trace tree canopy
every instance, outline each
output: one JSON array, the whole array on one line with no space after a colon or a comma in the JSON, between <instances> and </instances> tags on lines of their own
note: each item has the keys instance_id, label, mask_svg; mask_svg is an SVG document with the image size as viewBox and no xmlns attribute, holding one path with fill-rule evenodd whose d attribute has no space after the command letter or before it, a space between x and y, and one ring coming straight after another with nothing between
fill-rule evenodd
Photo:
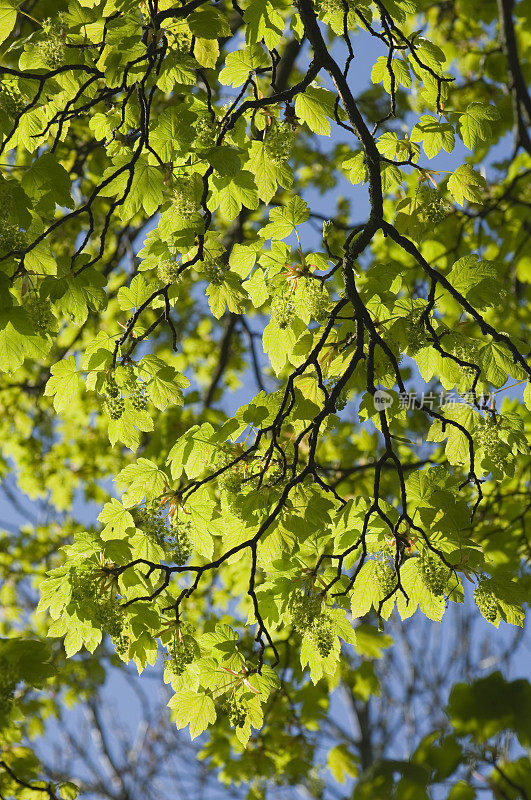
<instances>
[{"instance_id":1,"label":"tree canopy","mask_svg":"<svg viewBox=\"0 0 531 800\"><path fill-rule=\"evenodd\" d=\"M201 740L201 755L226 783L246 782L251 800L266 796L270 783L293 785L318 773L306 731L319 731L335 689L343 684L364 701L380 691L374 663L391 644L389 624L407 629L420 614L437 624L454 605L473 601L491 626L522 626L529 593L531 364L529 359L531 103L529 91L530 0L295 0L189 0L0 0L0 200L0 466L3 489L15 512L0 538L3 616L0 629L0 795L70 800L78 788L43 773L29 744L59 703L82 701L121 663L143 672L160 663L170 691L168 719ZM328 751L328 769L339 782L349 776L355 798L475 798L474 770L486 763L493 798L531 797L531 769L520 749L530 745L531 686L496 673L452 688L444 733L434 728L406 761L368 759L359 742L344 740ZM492 742L510 730L515 744L503 752ZM327 789L315 776L314 797Z\"/></svg>"}]
</instances>

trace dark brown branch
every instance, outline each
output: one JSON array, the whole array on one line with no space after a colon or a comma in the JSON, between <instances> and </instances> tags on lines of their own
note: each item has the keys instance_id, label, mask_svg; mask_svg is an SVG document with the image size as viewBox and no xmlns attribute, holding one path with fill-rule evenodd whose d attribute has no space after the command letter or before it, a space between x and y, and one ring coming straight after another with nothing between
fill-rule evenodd
<instances>
[{"instance_id":1,"label":"dark brown branch","mask_svg":"<svg viewBox=\"0 0 531 800\"><path fill-rule=\"evenodd\" d=\"M219 347L219 357L218 364L214 373L210 384L204 398L203 404L203 408L206 409L210 407L213 401L215 393L227 366L230 356L232 339L237 331L236 324L239 316L231 311L226 318L225 329Z\"/></svg>"},{"instance_id":2,"label":"dark brown branch","mask_svg":"<svg viewBox=\"0 0 531 800\"><path fill-rule=\"evenodd\" d=\"M50 800L61 800L55 792L51 783L47 782L45 787L39 786L24 780L19 777L15 773L4 760L0 760L0 766L5 770L12 780L20 786L33 792L39 792L47 794Z\"/></svg>"},{"instance_id":3,"label":"dark brown branch","mask_svg":"<svg viewBox=\"0 0 531 800\"><path fill-rule=\"evenodd\" d=\"M507 61L507 65L510 81L509 86L513 103L514 123L516 131L516 146L521 145L531 154L531 141L527 127L531 124L531 100L523 74L519 57L512 14L514 6L514 0L497 0L499 18L501 43Z\"/></svg>"}]
</instances>

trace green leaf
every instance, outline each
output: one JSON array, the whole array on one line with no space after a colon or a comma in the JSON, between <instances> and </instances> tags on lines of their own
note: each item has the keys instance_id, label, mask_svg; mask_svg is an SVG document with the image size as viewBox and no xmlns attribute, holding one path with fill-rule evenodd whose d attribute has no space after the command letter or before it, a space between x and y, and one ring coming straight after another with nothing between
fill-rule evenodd
<instances>
[{"instance_id":1,"label":"green leaf","mask_svg":"<svg viewBox=\"0 0 531 800\"><path fill-rule=\"evenodd\" d=\"M476 307L480 309L495 305L502 290L501 275L501 265L496 262L486 261L480 261L476 254L471 254L456 261L447 277L453 287Z\"/></svg>"},{"instance_id":2,"label":"green leaf","mask_svg":"<svg viewBox=\"0 0 531 800\"><path fill-rule=\"evenodd\" d=\"M61 797L65 800L76 800L81 790L76 784L70 781L63 781L57 785L57 788Z\"/></svg>"},{"instance_id":3,"label":"green leaf","mask_svg":"<svg viewBox=\"0 0 531 800\"><path fill-rule=\"evenodd\" d=\"M376 582L374 576L375 562L371 559L363 565L356 578L353 591L351 597L351 611L354 618L362 617L369 611L374 604L378 605L378 596L376 590Z\"/></svg>"},{"instance_id":4,"label":"green leaf","mask_svg":"<svg viewBox=\"0 0 531 800\"><path fill-rule=\"evenodd\" d=\"M448 180L448 190L459 205L464 205L464 200L466 199L474 203L482 203L483 197L482 189L486 186L486 182L484 178L474 170L470 164L465 164L458 167Z\"/></svg>"},{"instance_id":5,"label":"green leaf","mask_svg":"<svg viewBox=\"0 0 531 800\"><path fill-rule=\"evenodd\" d=\"M139 431L147 432L152 431L154 427L152 418L146 410L140 411L134 410L129 401L126 401L126 407L120 418L116 420L109 420L108 433L110 442L113 447L119 440L128 448L133 451L137 450L140 444L140 435Z\"/></svg>"},{"instance_id":6,"label":"green leaf","mask_svg":"<svg viewBox=\"0 0 531 800\"><path fill-rule=\"evenodd\" d=\"M296 341L301 334L306 328L303 322L296 317L287 328L281 329L274 322L270 322L264 329L262 339L264 352L268 354L271 365L278 376L286 363L290 358L293 352Z\"/></svg>"},{"instance_id":7,"label":"green leaf","mask_svg":"<svg viewBox=\"0 0 531 800\"><path fill-rule=\"evenodd\" d=\"M274 208L270 211L270 218L271 222L259 231L259 235L267 239L284 239L295 230L295 227L309 219L309 209L305 201L301 198L297 196L289 201L285 206L281 206Z\"/></svg>"},{"instance_id":8,"label":"green leaf","mask_svg":"<svg viewBox=\"0 0 531 800\"><path fill-rule=\"evenodd\" d=\"M241 286L237 276L229 272L225 272L221 283L210 283L207 288L206 293L209 300L209 305L214 316L218 319L223 315L226 309L234 313L242 313L244 306L244 302L247 297L245 291Z\"/></svg>"},{"instance_id":9,"label":"green leaf","mask_svg":"<svg viewBox=\"0 0 531 800\"><path fill-rule=\"evenodd\" d=\"M78 274L69 274L59 280L49 277L43 281L42 287L54 302L58 311L65 315L69 315L76 324L81 325L87 318L89 308L96 311L103 311L107 304L107 296L103 288L106 284L106 279L102 274L93 268L86 267Z\"/></svg>"},{"instance_id":10,"label":"green leaf","mask_svg":"<svg viewBox=\"0 0 531 800\"><path fill-rule=\"evenodd\" d=\"M180 437L169 451L167 463L171 465L171 474L174 479L179 478L185 468L188 476L193 479L203 473L213 456L218 451L219 446L211 441L214 430L210 423L205 423L201 425L194 425Z\"/></svg>"},{"instance_id":11,"label":"green leaf","mask_svg":"<svg viewBox=\"0 0 531 800\"><path fill-rule=\"evenodd\" d=\"M412 144L412 140L408 138L399 138L397 133L393 131L386 131L378 138L377 143L378 150L388 159L399 158L411 159L415 164L418 160L420 153L420 149L416 144Z\"/></svg>"},{"instance_id":12,"label":"green leaf","mask_svg":"<svg viewBox=\"0 0 531 800\"><path fill-rule=\"evenodd\" d=\"M136 275L131 281L129 287L121 287L118 292L118 302L121 309L127 311L141 306L151 295L156 287L154 283L148 283L142 275Z\"/></svg>"},{"instance_id":13,"label":"green leaf","mask_svg":"<svg viewBox=\"0 0 531 800\"><path fill-rule=\"evenodd\" d=\"M375 673L373 662L363 661L353 674L352 687L353 694L363 702L367 702L371 696L380 696L380 683Z\"/></svg>"},{"instance_id":14,"label":"green leaf","mask_svg":"<svg viewBox=\"0 0 531 800\"><path fill-rule=\"evenodd\" d=\"M12 373L22 365L26 357L42 357L46 355L50 347L48 341L34 333L34 328L26 312L19 307L0 310L0 371Z\"/></svg>"},{"instance_id":15,"label":"green leaf","mask_svg":"<svg viewBox=\"0 0 531 800\"><path fill-rule=\"evenodd\" d=\"M49 663L51 659L51 650L46 643L35 638L30 638L19 636L13 636L7 639L0 637L0 658L17 669L19 680L24 681L30 686L41 686L45 679L56 674L56 668Z\"/></svg>"},{"instance_id":16,"label":"green leaf","mask_svg":"<svg viewBox=\"0 0 531 800\"><path fill-rule=\"evenodd\" d=\"M514 375L515 367L511 352L501 343L493 341L487 343L480 349L478 362L481 367L482 373L488 383L497 388L501 387L506 382L509 375Z\"/></svg>"},{"instance_id":17,"label":"green leaf","mask_svg":"<svg viewBox=\"0 0 531 800\"><path fill-rule=\"evenodd\" d=\"M48 152L42 155L32 163L31 167L25 172L22 178L22 186L29 197L37 202L37 208L41 208L47 212L54 212L56 204L70 208L74 208L74 203L71 194L71 182L68 174L53 154Z\"/></svg>"},{"instance_id":18,"label":"green leaf","mask_svg":"<svg viewBox=\"0 0 531 800\"><path fill-rule=\"evenodd\" d=\"M472 432L476 423L480 417L479 413L472 407L464 403L442 405L441 410L446 420L451 420L459 424L460 428L448 423L443 431L442 424L438 420L433 423L426 437L427 441L443 441L447 438L446 455L451 464L458 465L464 465L470 462L470 442L464 431Z\"/></svg>"},{"instance_id":19,"label":"green leaf","mask_svg":"<svg viewBox=\"0 0 531 800\"><path fill-rule=\"evenodd\" d=\"M451 154L455 145L455 137L453 126L447 122L441 123L436 118L429 115L423 115L413 129L411 133L411 140L414 142L422 142L424 150L429 159L434 158L442 148Z\"/></svg>"},{"instance_id":20,"label":"green leaf","mask_svg":"<svg viewBox=\"0 0 531 800\"><path fill-rule=\"evenodd\" d=\"M82 649L84 642L80 628L70 628L64 639L64 646L67 657L70 657L78 652Z\"/></svg>"},{"instance_id":21,"label":"green leaf","mask_svg":"<svg viewBox=\"0 0 531 800\"><path fill-rule=\"evenodd\" d=\"M241 169L241 163L240 156L237 150L229 146L223 145L207 151L205 156L210 165L214 168L219 175L232 177L237 175Z\"/></svg>"},{"instance_id":22,"label":"green leaf","mask_svg":"<svg viewBox=\"0 0 531 800\"><path fill-rule=\"evenodd\" d=\"M281 15L268 0L251 0L244 13L244 18L246 25L245 31L247 44L257 43L263 40L267 48L271 50L277 46L281 38L284 28L284 21Z\"/></svg>"},{"instance_id":23,"label":"green leaf","mask_svg":"<svg viewBox=\"0 0 531 800\"><path fill-rule=\"evenodd\" d=\"M217 176L212 179L211 186L212 191L207 204L211 211L218 209L228 221L235 219L240 212L243 206L250 209L256 209L258 205L258 194L253 174L246 170L242 170L235 176Z\"/></svg>"},{"instance_id":24,"label":"green leaf","mask_svg":"<svg viewBox=\"0 0 531 800\"><path fill-rule=\"evenodd\" d=\"M266 203L269 203L275 194L279 185L285 188L290 188L293 183L293 173L288 163L277 164L268 156L266 148L263 142L253 141L249 152L249 163L256 185L258 192L258 197Z\"/></svg>"},{"instance_id":25,"label":"green leaf","mask_svg":"<svg viewBox=\"0 0 531 800\"><path fill-rule=\"evenodd\" d=\"M418 36L420 37L415 37L415 48L416 52L423 64L430 68L435 72L440 73L440 67L447 59L442 49L426 38Z\"/></svg>"},{"instance_id":26,"label":"green leaf","mask_svg":"<svg viewBox=\"0 0 531 800\"><path fill-rule=\"evenodd\" d=\"M451 787L447 800L473 800L477 797L475 788L463 780L460 780Z\"/></svg>"},{"instance_id":27,"label":"green leaf","mask_svg":"<svg viewBox=\"0 0 531 800\"><path fill-rule=\"evenodd\" d=\"M166 486L167 479L165 473L157 467L153 461L145 458L140 458L134 463L129 465L122 469L115 479L118 485L127 487L127 491L124 493L123 500L124 506L129 507L139 504L144 498L148 501L161 495Z\"/></svg>"},{"instance_id":28,"label":"green leaf","mask_svg":"<svg viewBox=\"0 0 531 800\"><path fill-rule=\"evenodd\" d=\"M143 207L147 215L152 215L157 211L163 199L164 177L160 167L150 165L145 157L141 156L136 162L131 187L119 212L122 220L128 220Z\"/></svg>"},{"instance_id":29,"label":"green leaf","mask_svg":"<svg viewBox=\"0 0 531 800\"><path fill-rule=\"evenodd\" d=\"M381 658L383 655L383 650L391 646L393 642L392 638L388 635L382 634L377 628L367 625L358 625L355 630L356 638L355 649L360 655L371 658Z\"/></svg>"},{"instance_id":30,"label":"green leaf","mask_svg":"<svg viewBox=\"0 0 531 800\"><path fill-rule=\"evenodd\" d=\"M344 785L346 777L357 777L358 773L357 763L358 759L349 750L347 744L342 744L334 747L329 751L327 759L327 765L335 780Z\"/></svg>"},{"instance_id":31,"label":"green leaf","mask_svg":"<svg viewBox=\"0 0 531 800\"><path fill-rule=\"evenodd\" d=\"M47 275L57 275L57 263L51 251L50 243L44 240L34 247L30 252L25 255L25 264L26 270Z\"/></svg>"},{"instance_id":32,"label":"green leaf","mask_svg":"<svg viewBox=\"0 0 531 800\"><path fill-rule=\"evenodd\" d=\"M190 516L190 520L192 524L191 536L193 549L199 554L208 559L212 558L214 547L213 535L221 534L223 530L221 522L218 518L215 510L216 506L215 502L210 498L206 490L198 490L189 500L186 507L186 511Z\"/></svg>"},{"instance_id":33,"label":"green leaf","mask_svg":"<svg viewBox=\"0 0 531 800\"><path fill-rule=\"evenodd\" d=\"M478 742L483 742L507 729L515 729L523 747L531 745L531 685L525 680L508 681L497 671L486 677L477 680L471 684L459 683L454 686L451 692L448 707L448 714L457 733L461 735L472 735Z\"/></svg>"},{"instance_id":34,"label":"green leaf","mask_svg":"<svg viewBox=\"0 0 531 800\"><path fill-rule=\"evenodd\" d=\"M365 161L364 153L361 151L345 159L341 165L351 183L356 184L361 182L365 183L368 179L368 173Z\"/></svg>"},{"instance_id":35,"label":"green leaf","mask_svg":"<svg viewBox=\"0 0 531 800\"><path fill-rule=\"evenodd\" d=\"M12 3L7 0L3 0L0 4L0 43L7 39L15 25L17 16L17 7Z\"/></svg>"},{"instance_id":36,"label":"green leaf","mask_svg":"<svg viewBox=\"0 0 531 800\"><path fill-rule=\"evenodd\" d=\"M219 80L222 85L237 87L245 83L251 73L258 69L268 66L268 59L263 49L260 44L253 44L245 47L243 50L238 50L228 53L225 60L225 66L221 71L219 75Z\"/></svg>"},{"instance_id":37,"label":"green leaf","mask_svg":"<svg viewBox=\"0 0 531 800\"><path fill-rule=\"evenodd\" d=\"M130 538L130 542L133 558L141 558L156 563L165 560L166 557L165 552L161 545L155 541L153 537L141 530L137 530L134 535Z\"/></svg>"},{"instance_id":38,"label":"green leaf","mask_svg":"<svg viewBox=\"0 0 531 800\"><path fill-rule=\"evenodd\" d=\"M386 92L391 93L392 80L391 71L394 75L395 91L401 85L407 88L411 85L411 77L408 65L400 59L391 59L390 65L386 56L380 56L374 65L371 74L371 81L376 84L382 82Z\"/></svg>"},{"instance_id":39,"label":"green leaf","mask_svg":"<svg viewBox=\"0 0 531 800\"><path fill-rule=\"evenodd\" d=\"M54 397L53 404L57 412L63 411L69 407L77 397L79 389L80 382L74 355L67 358L58 362L51 367L51 376L48 381L45 388L45 395Z\"/></svg>"},{"instance_id":40,"label":"green leaf","mask_svg":"<svg viewBox=\"0 0 531 800\"><path fill-rule=\"evenodd\" d=\"M87 343L82 363L83 370L104 370L111 362L115 343L113 338L105 331L101 331Z\"/></svg>"},{"instance_id":41,"label":"green leaf","mask_svg":"<svg viewBox=\"0 0 531 800\"><path fill-rule=\"evenodd\" d=\"M223 13L217 8L212 5L207 8L200 8L196 9L188 16L187 20L190 30L194 36L206 39L217 39L231 36L231 29Z\"/></svg>"},{"instance_id":42,"label":"green leaf","mask_svg":"<svg viewBox=\"0 0 531 800\"><path fill-rule=\"evenodd\" d=\"M188 151L194 137L193 122L196 116L182 103L163 110L151 124L150 129L150 143L164 162L169 162L174 159L177 154ZM169 92L173 90L174 84L180 76L176 69L165 61L158 82L163 90ZM176 56L180 63L181 56ZM193 76L195 82L195 70Z\"/></svg>"},{"instance_id":43,"label":"green leaf","mask_svg":"<svg viewBox=\"0 0 531 800\"><path fill-rule=\"evenodd\" d=\"M212 40L207 38L196 37L194 45L194 56L200 65L209 68L215 68L220 54L219 44L216 39Z\"/></svg>"},{"instance_id":44,"label":"green leaf","mask_svg":"<svg viewBox=\"0 0 531 800\"><path fill-rule=\"evenodd\" d=\"M468 105L466 112L459 117L459 134L463 142L468 149L473 149L478 142L488 140L492 134L491 122L496 121L500 119L500 114L498 110L495 106L479 102L474 102Z\"/></svg>"},{"instance_id":45,"label":"green leaf","mask_svg":"<svg viewBox=\"0 0 531 800\"><path fill-rule=\"evenodd\" d=\"M134 523L133 518L129 511L116 499L112 498L109 502L105 504L97 519L105 524L101 533L102 539L119 538L125 537L127 529L134 528Z\"/></svg>"},{"instance_id":46,"label":"green leaf","mask_svg":"<svg viewBox=\"0 0 531 800\"><path fill-rule=\"evenodd\" d=\"M183 386L183 379L185 387L189 385L188 379L176 372L173 368L168 366L161 369L149 380L146 386L146 393L150 400L159 410L163 410L170 405L183 405L184 399L182 390Z\"/></svg>"},{"instance_id":47,"label":"green leaf","mask_svg":"<svg viewBox=\"0 0 531 800\"><path fill-rule=\"evenodd\" d=\"M415 13L418 9L418 0L385 0L384 5L387 11L396 22L402 22L407 19L407 15Z\"/></svg>"},{"instance_id":48,"label":"green leaf","mask_svg":"<svg viewBox=\"0 0 531 800\"><path fill-rule=\"evenodd\" d=\"M419 558L413 558L406 561L400 572L402 584L407 595L408 600L399 592L397 598L397 607L402 619L406 619L413 615L418 607L430 620L441 621L445 611L445 602L444 597L434 595L426 585L422 577Z\"/></svg>"},{"instance_id":49,"label":"green leaf","mask_svg":"<svg viewBox=\"0 0 531 800\"><path fill-rule=\"evenodd\" d=\"M261 244L260 239L256 244L246 245L234 243L229 260L229 264L231 271L243 278L249 275L255 264Z\"/></svg>"},{"instance_id":50,"label":"green leaf","mask_svg":"<svg viewBox=\"0 0 531 800\"><path fill-rule=\"evenodd\" d=\"M191 739L195 738L207 728L209 724L215 723L216 717L216 712L214 704L211 698L207 694L188 691L179 691L170 700L168 705L172 711L172 717L178 729L181 729L189 725Z\"/></svg>"},{"instance_id":51,"label":"green leaf","mask_svg":"<svg viewBox=\"0 0 531 800\"><path fill-rule=\"evenodd\" d=\"M249 279L245 281L243 285L249 296L254 307L259 308L269 299L269 291L264 277L264 273L262 269L256 269L252 274Z\"/></svg>"},{"instance_id":52,"label":"green leaf","mask_svg":"<svg viewBox=\"0 0 531 800\"><path fill-rule=\"evenodd\" d=\"M311 86L305 92L296 94L295 103L295 111L297 116L301 121L306 123L311 131L316 134L329 136L331 131L329 119L334 116L334 97L333 93L325 89Z\"/></svg>"}]
</instances>

